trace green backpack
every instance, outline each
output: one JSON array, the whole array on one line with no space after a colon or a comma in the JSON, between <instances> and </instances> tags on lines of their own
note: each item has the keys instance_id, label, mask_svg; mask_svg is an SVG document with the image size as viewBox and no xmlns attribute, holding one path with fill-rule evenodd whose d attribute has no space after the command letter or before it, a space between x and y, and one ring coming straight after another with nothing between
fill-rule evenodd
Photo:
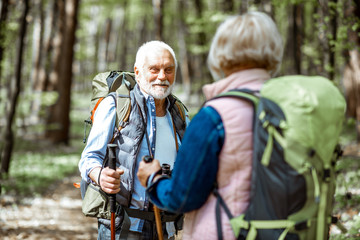
<instances>
[{"instance_id":1,"label":"green backpack","mask_svg":"<svg viewBox=\"0 0 360 240\"><path fill-rule=\"evenodd\" d=\"M90 116L85 120L84 135L83 143L85 143L87 138L86 127L88 124L92 125L94 119L94 115L96 111L98 106L103 99L109 95L113 97L115 101L116 105L117 112L116 117L116 126L119 130L123 127L125 122L127 122L130 115L131 107L130 96L130 92L134 87L136 83L135 76L134 72L116 71L110 71L97 74L92 81L92 94L90 106ZM174 96L172 96L176 99L175 104L178 108L183 121L185 121L185 113L186 109L182 102Z\"/></svg>"},{"instance_id":2,"label":"green backpack","mask_svg":"<svg viewBox=\"0 0 360 240\"><path fill-rule=\"evenodd\" d=\"M85 120L84 133L84 137L83 142L85 143L87 138L86 133L86 128L87 124L92 125L94 119L94 115L100 102L111 93L115 93L118 95L116 103L117 109L117 114L116 127L119 127L120 122L126 122L130 114L130 108L131 104L129 94L130 96L130 90L132 90L136 83L135 74L131 72L115 71L110 71L108 72L103 72L96 75L92 81L92 93L90 107L90 116ZM112 94L113 98L115 96Z\"/></svg>"},{"instance_id":3,"label":"green backpack","mask_svg":"<svg viewBox=\"0 0 360 240\"><path fill-rule=\"evenodd\" d=\"M255 92L247 89L233 90L215 97L233 97L248 101L253 104L255 111L253 125L253 156L250 199L249 206L245 212L239 216L233 216L215 187L214 193L217 198L216 211L218 234L219 239L222 239L220 208L223 207L230 220L232 228L237 239L302 239L328 239L330 224L335 222L336 218L332 217L333 200L335 188L335 166L337 158L341 155L341 150L338 144L338 140L342 127L346 105L344 98L337 88L332 82L325 78L318 76L314 77L302 76L286 76L272 79L265 83L260 92Z\"/></svg>"}]
</instances>

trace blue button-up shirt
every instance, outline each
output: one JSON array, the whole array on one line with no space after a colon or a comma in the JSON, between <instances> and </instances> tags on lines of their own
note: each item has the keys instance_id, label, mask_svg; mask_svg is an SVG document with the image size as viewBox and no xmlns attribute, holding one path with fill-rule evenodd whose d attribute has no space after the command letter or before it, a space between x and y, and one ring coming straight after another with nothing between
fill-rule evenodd
<instances>
[{"instance_id":1,"label":"blue button-up shirt","mask_svg":"<svg viewBox=\"0 0 360 240\"><path fill-rule=\"evenodd\" d=\"M107 144L111 139L114 133L116 117L116 108L115 103L112 97L106 97L99 105L94 116L94 120L92 128L89 135L87 144L83 151L79 164L79 168L82 177L87 183L92 181L89 177L89 173L96 167L101 167L106 153L106 148ZM139 163L144 155L154 155L155 151L156 131L156 115L155 102L153 97L143 92L142 92L145 97L148 112L147 117L147 127L146 129L149 141L150 150L145 135L142 141L136 160L135 174L137 172ZM133 191L130 207L143 210L147 208L149 201L144 187L140 183L137 177L135 177L134 186L134 193ZM130 218L131 222L130 230L133 231L141 232L145 221L140 219ZM166 117L171 128L173 127L170 113L167 109ZM179 147L181 143L179 137L177 136ZM188 126L189 120L187 116L186 120Z\"/></svg>"},{"instance_id":2,"label":"blue button-up shirt","mask_svg":"<svg viewBox=\"0 0 360 240\"><path fill-rule=\"evenodd\" d=\"M182 145L177 154L176 161L171 178L166 178L160 179L149 186L147 190L153 203L162 209L173 212L182 213L192 211L201 207L206 201L213 190L219 166L218 157L221 151L224 142L225 132L221 118L217 111L213 108L208 106L201 109L192 120L183 138Z\"/></svg>"}]
</instances>

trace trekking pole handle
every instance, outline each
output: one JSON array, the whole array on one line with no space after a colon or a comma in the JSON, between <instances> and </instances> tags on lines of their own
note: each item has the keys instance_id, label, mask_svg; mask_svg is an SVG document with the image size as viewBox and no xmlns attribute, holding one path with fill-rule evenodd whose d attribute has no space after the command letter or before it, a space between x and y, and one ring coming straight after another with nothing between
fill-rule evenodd
<instances>
[{"instance_id":1,"label":"trekking pole handle","mask_svg":"<svg viewBox=\"0 0 360 240\"><path fill-rule=\"evenodd\" d=\"M158 235L158 239L161 240L163 240L162 224L161 221L160 209L154 205L154 211L156 227ZM149 163L153 161L153 157L149 156L150 155L146 155L142 158L144 162Z\"/></svg>"},{"instance_id":2,"label":"trekking pole handle","mask_svg":"<svg viewBox=\"0 0 360 240\"><path fill-rule=\"evenodd\" d=\"M153 161L153 157L152 157L148 155L147 155L143 157L143 161L147 163L149 163Z\"/></svg>"},{"instance_id":3,"label":"trekking pole handle","mask_svg":"<svg viewBox=\"0 0 360 240\"><path fill-rule=\"evenodd\" d=\"M109 168L115 170L116 168L116 149L117 145L115 144L108 144L107 147L108 145L109 157Z\"/></svg>"},{"instance_id":4,"label":"trekking pole handle","mask_svg":"<svg viewBox=\"0 0 360 240\"><path fill-rule=\"evenodd\" d=\"M110 169L116 170L116 149L117 145L115 144L109 144L107 145L108 149L109 159L109 164L108 164ZM116 212L115 195L116 194L111 194L110 197L110 211L112 212Z\"/></svg>"}]
</instances>

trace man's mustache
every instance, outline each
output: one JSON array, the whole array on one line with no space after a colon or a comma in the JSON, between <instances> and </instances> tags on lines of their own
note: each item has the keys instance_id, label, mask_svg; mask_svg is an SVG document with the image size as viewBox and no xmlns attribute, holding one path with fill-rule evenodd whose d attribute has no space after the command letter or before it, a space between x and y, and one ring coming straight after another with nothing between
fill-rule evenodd
<instances>
[{"instance_id":1,"label":"man's mustache","mask_svg":"<svg viewBox=\"0 0 360 240\"><path fill-rule=\"evenodd\" d=\"M155 80L154 82L151 82L151 86L157 85L161 85L170 86L170 84L168 80L163 81L159 80Z\"/></svg>"}]
</instances>

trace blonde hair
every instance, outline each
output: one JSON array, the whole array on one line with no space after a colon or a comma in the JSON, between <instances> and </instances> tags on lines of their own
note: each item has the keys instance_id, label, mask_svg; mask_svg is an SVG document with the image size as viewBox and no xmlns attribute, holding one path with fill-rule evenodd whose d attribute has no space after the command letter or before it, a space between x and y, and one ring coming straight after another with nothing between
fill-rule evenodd
<instances>
[{"instance_id":1,"label":"blonde hair","mask_svg":"<svg viewBox=\"0 0 360 240\"><path fill-rule=\"evenodd\" d=\"M283 44L281 36L273 20L267 14L254 11L256 12L249 12L240 16L231 16L220 25L217 30L212 42L208 57L208 66L214 78L217 79L221 78L224 70L230 70L239 67L244 67L248 66L266 69L273 77L280 68L283 52Z\"/></svg>"}]
</instances>

